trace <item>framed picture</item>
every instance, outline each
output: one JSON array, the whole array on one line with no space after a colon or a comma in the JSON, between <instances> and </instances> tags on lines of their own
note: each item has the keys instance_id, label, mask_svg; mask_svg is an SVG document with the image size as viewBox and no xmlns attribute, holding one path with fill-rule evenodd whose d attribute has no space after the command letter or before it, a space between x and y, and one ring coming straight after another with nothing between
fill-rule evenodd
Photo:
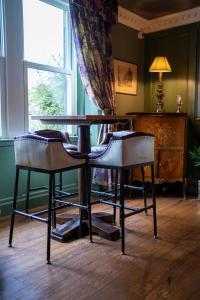
<instances>
[{"instance_id":1,"label":"framed picture","mask_svg":"<svg viewBox=\"0 0 200 300\"><path fill-rule=\"evenodd\" d=\"M137 95L137 65L123 61L118 60L114 59L114 67L115 87L115 91L118 93L122 93L126 94Z\"/></svg>"}]
</instances>

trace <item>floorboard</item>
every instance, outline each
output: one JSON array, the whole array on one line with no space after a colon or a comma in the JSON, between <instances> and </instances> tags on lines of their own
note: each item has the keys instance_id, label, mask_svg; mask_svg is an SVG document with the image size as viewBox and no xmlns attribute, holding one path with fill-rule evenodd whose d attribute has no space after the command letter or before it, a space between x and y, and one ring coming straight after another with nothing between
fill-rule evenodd
<instances>
[{"instance_id":1,"label":"floorboard","mask_svg":"<svg viewBox=\"0 0 200 300\"><path fill-rule=\"evenodd\" d=\"M90 244L87 237L67 243L60 243L52 240L52 265L46 265L46 225L36 221L26 220L18 215L14 233L13 248L8 248L9 218L0 218L0 300L22 300L43 300L47 299L60 300L101 300L130 300L158 300L162 299L179 300L200 300L200 203L197 199L166 198L157 198L158 230L159 239L153 240L153 226L151 213L147 216L143 213L126 218L126 256L120 256L120 241L109 241L94 235L94 244ZM96 205L92 210L109 212L110 208L104 205ZM134 204L139 204L140 200L134 200Z\"/></svg>"}]
</instances>

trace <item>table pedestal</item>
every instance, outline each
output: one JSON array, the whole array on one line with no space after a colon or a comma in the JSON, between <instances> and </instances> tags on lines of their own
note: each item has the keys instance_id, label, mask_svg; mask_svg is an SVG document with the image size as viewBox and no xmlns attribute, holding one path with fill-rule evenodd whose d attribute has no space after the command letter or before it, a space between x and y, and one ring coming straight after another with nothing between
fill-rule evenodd
<instances>
[{"instance_id":1,"label":"table pedestal","mask_svg":"<svg viewBox=\"0 0 200 300\"><path fill-rule=\"evenodd\" d=\"M64 213L57 216L57 221L60 225L61 224L58 228L53 230L52 233L52 238L60 242L66 242L71 240L77 237L83 236L88 234L88 231L87 220L83 221L83 225L82 232L80 232L80 216L77 214L72 214ZM120 238L120 233L119 228L112 224L113 218L114 217L110 214L102 212L98 212L100 213L93 213L92 216L92 229L93 233L97 234L103 238L110 240L116 240Z\"/></svg>"}]
</instances>

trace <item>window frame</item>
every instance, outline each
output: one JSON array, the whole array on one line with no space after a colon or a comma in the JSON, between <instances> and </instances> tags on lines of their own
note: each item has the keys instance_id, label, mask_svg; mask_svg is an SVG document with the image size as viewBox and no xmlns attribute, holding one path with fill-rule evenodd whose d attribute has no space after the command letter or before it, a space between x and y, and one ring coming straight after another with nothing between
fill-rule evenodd
<instances>
[{"instance_id":1,"label":"window frame","mask_svg":"<svg viewBox=\"0 0 200 300\"><path fill-rule=\"evenodd\" d=\"M0 57L4 57L5 56L4 43L4 9L3 0L0 0Z\"/></svg>"},{"instance_id":2,"label":"window frame","mask_svg":"<svg viewBox=\"0 0 200 300\"><path fill-rule=\"evenodd\" d=\"M56 67L51 65L38 63L24 60L24 87L25 109L25 130L28 131L29 127L29 118L28 95L28 69L31 69L44 71L71 76L71 100L72 98L71 109L73 114L77 114L77 96L76 98L77 82L76 78L77 70L77 65L75 53L75 49L73 41L71 26L70 19L69 4L65 3L60 0L38 0L47 4L63 10L64 14L63 13L64 36L64 67L62 68ZM74 126L68 126L69 133L73 135L76 133Z\"/></svg>"},{"instance_id":3,"label":"window frame","mask_svg":"<svg viewBox=\"0 0 200 300\"><path fill-rule=\"evenodd\" d=\"M4 21L4 14L5 16L4 5L3 0L0 0L0 138L2 138L6 136L6 101L5 103L6 95L5 76L5 47L4 43L5 35L4 30L5 26Z\"/></svg>"},{"instance_id":4,"label":"window frame","mask_svg":"<svg viewBox=\"0 0 200 300\"><path fill-rule=\"evenodd\" d=\"M15 136L28 132L28 113L27 72L27 67L39 67L43 70L45 66L26 61L24 59L23 12L23 0L8 1L6 0L0 0L1 10L3 17L0 21L0 103L0 113L2 129L2 135L0 135L0 139L11 139ZM72 110L75 115L77 112L77 65L74 43L72 41L72 31L68 26L71 22L70 17L66 17L67 21L64 32L71 35L71 43L65 43L65 45L71 45L64 49L64 54L71 56L71 65L64 68L64 72L71 73L72 94L70 96L72 100ZM69 4L64 0L39 0L41 1L61 9L65 9L69 15ZM50 66L49 71L62 71L55 68L55 69ZM71 134L76 134L75 129Z\"/></svg>"}]
</instances>

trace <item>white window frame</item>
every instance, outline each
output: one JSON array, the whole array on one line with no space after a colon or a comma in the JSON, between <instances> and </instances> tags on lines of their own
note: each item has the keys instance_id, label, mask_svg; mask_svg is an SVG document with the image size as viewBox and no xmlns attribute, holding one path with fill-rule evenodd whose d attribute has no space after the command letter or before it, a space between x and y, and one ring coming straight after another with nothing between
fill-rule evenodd
<instances>
[{"instance_id":1,"label":"white window frame","mask_svg":"<svg viewBox=\"0 0 200 300\"><path fill-rule=\"evenodd\" d=\"M71 109L73 114L77 114L77 104L75 100L76 98L77 83L76 78L77 66L75 54L75 50L73 46L72 37L72 33L70 29L69 5L60 0L40 0L40 1L50 5L52 5L65 11L66 13L66 17L63 22L69 22L64 24L64 36L65 34L64 43L67 39L70 43L65 43L64 48L64 58L66 66L63 68L61 68L45 64L37 63L29 61L24 60L24 81L25 103L25 125L26 131L28 131L29 123L28 95L28 69L32 69L37 70L63 74L66 75L71 76L71 83L72 87L71 96L72 101L71 105L72 105ZM75 130L74 126L68 126L69 133L75 134Z\"/></svg>"},{"instance_id":2,"label":"white window frame","mask_svg":"<svg viewBox=\"0 0 200 300\"><path fill-rule=\"evenodd\" d=\"M3 2L4 1L0 0L0 57L3 57L4 55L4 9Z\"/></svg>"},{"instance_id":3,"label":"white window frame","mask_svg":"<svg viewBox=\"0 0 200 300\"><path fill-rule=\"evenodd\" d=\"M37 64L30 62L24 60L24 54L23 19L23 4L22 0L0 0L0 3L3 7L3 21L0 21L0 70L0 114L3 134L0 138L12 138L17 135L22 134L28 131L28 101L27 78L27 71L29 67L44 70L63 73L59 68L49 66L48 70L46 69L46 65ZM73 106L72 110L75 115L77 112L76 93L77 89L77 85L76 81L77 77L76 63L74 47L70 47L69 49L65 49L65 54L69 53L72 57L71 66L67 66L67 68L63 70L67 74L71 74L72 78L72 99ZM46 3L68 11L69 7L66 0L39 0ZM4 31L2 31L2 27L4 27ZM70 22L69 18L66 19ZM2 38L2 32L4 33Z\"/></svg>"},{"instance_id":4,"label":"white window frame","mask_svg":"<svg viewBox=\"0 0 200 300\"><path fill-rule=\"evenodd\" d=\"M6 103L5 101L6 97L5 74L5 59L4 57L0 57L0 138L2 138L6 137Z\"/></svg>"},{"instance_id":5,"label":"white window frame","mask_svg":"<svg viewBox=\"0 0 200 300\"><path fill-rule=\"evenodd\" d=\"M2 137L2 138L6 136L6 119L5 114L6 116L5 95L5 59L4 40L4 9L3 2L4 1L0 0L0 137Z\"/></svg>"}]
</instances>

